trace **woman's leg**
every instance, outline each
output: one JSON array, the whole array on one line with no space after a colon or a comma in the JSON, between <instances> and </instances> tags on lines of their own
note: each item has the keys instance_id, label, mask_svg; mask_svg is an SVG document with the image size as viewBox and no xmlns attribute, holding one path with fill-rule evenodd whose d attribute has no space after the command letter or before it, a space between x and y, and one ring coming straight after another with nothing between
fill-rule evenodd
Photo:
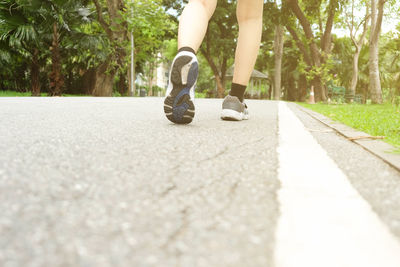
<instances>
[{"instance_id":1,"label":"woman's leg","mask_svg":"<svg viewBox=\"0 0 400 267\"><path fill-rule=\"evenodd\" d=\"M238 121L250 118L247 110L247 106L243 103L244 94L256 61L261 40L262 26L263 0L238 0L237 9L237 18L239 25L239 34L235 57L235 63L233 80L231 89L228 96L223 100L221 118L224 120L233 120Z\"/></svg>"},{"instance_id":2,"label":"woman's leg","mask_svg":"<svg viewBox=\"0 0 400 267\"><path fill-rule=\"evenodd\" d=\"M164 103L164 111L168 119L174 123L185 124L192 122L195 114L195 107L193 101L195 97L195 88L198 75L198 63L196 54L206 33L209 20L214 12L218 0L191 0L186 6L180 18L178 37L178 53L175 57L171 66L169 78L169 82Z\"/></svg>"},{"instance_id":3,"label":"woman's leg","mask_svg":"<svg viewBox=\"0 0 400 267\"><path fill-rule=\"evenodd\" d=\"M237 18L239 26L239 34L235 57L235 62L233 82L243 86L247 86L257 58L261 40L262 30L263 0L238 0L237 9Z\"/></svg>"},{"instance_id":4,"label":"woman's leg","mask_svg":"<svg viewBox=\"0 0 400 267\"><path fill-rule=\"evenodd\" d=\"M217 0L190 0L186 6L180 18L178 36L178 49L185 47L191 47L196 53L199 48L202 42L207 30L208 23L215 10L217 4Z\"/></svg>"}]
</instances>

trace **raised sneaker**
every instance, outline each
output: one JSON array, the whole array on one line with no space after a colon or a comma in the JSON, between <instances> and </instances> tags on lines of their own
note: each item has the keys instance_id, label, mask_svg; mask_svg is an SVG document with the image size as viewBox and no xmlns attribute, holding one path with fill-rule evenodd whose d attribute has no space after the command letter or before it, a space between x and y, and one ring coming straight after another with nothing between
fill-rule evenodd
<instances>
[{"instance_id":1,"label":"raised sneaker","mask_svg":"<svg viewBox=\"0 0 400 267\"><path fill-rule=\"evenodd\" d=\"M195 94L195 88L198 75L198 61L195 54L185 51L181 51L176 56L172 64L169 75L169 82L164 103L164 111L167 118L172 122L179 124L188 124L192 122L195 114L194 100Z\"/></svg>"},{"instance_id":2,"label":"raised sneaker","mask_svg":"<svg viewBox=\"0 0 400 267\"><path fill-rule=\"evenodd\" d=\"M238 97L229 95L227 95L224 100L222 106L221 118L222 120L235 121L247 120L249 119L249 115L246 104L240 101Z\"/></svg>"}]
</instances>

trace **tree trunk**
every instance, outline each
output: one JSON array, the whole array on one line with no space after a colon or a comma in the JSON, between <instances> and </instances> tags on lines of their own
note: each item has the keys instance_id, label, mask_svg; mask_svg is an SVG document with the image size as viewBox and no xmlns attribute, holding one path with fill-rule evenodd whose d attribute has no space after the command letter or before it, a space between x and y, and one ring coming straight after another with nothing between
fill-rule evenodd
<instances>
[{"instance_id":1,"label":"tree trunk","mask_svg":"<svg viewBox=\"0 0 400 267\"><path fill-rule=\"evenodd\" d=\"M109 23L103 18L103 9L99 0L93 0L94 4L95 4L99 23L105 31L109 40L116 51L101 65L96 73L96 80L95 87L93 91L93 95L98 96L111 96L113 91L114 78L118 68L122 68L125 64L126 56L127 55L125 46L128 42L127 27L121 14L125 9L124 2L121 0L108 0L106 1L109 18ZM117 64L108 64L109 60ZM106 70L109 66L110 70Z\"/></svg>"},{"instance_id":2,"label":"tree trunk","mask_svg":"<svg viewBox=\"0 0 400 267\"><path fill-rule=\"evenodd\" d=\"M117 63L120 67L124 66L125 64L127 54L125 46L128 42L129 38L128 39L127 25L123 18L121 14L122 12L126 12L125 9L125 5L123 0L107 0L107 7L110 18L110 24L109 26L112 31L112 36L111 40L115 46L116 51L115 55Z\"/></svg>"},{"instance_id":3,"label":"tree trunk","mask_svg":"<svg viewBox=\"0 0 400 267\"><path fill-rule=\"evenodd\" d=\"M281 92L281 82L282 60L283 53L284 37L284 29L282 25L276 25L275 30L274 49L275 59L275 63L274 84L274 100L280 100Z\"/></svg>"},{"instance_id":4,"label":"tree trunk","mask_svg":"<svg viewBox=\"0 0 400 267\"><path fill-rule=\"evenodd\" d=\"M320 77L317 76L311 83L314 87L315 101L318 102L322 101L326 101L327 99L325 92L325 89Z\"/></svg>"},{"instance_id":5,"label":"tree trunk","mask_svg":"<svg viewBox=\"0 0 400 267\"><path fill-rule=\"evenodd\" d=\"M301 75L298 84L299 92L297 98L298 101L304 102L306 101L307 91L307 79L305 75Z\"/></svg>"},{"instance_id":6,"label":"tree trunk","mask_svg":"<svg viewBox=\"0 0 400 267\"><path fill-rule=\"evenodd\" d=\"M201 48L200 49L200 50L206 59L214 75L217 87L217 97L222 99L225 95L225 85L226 61L228 60L224 59L222 66L221 74L220 74L217 67L210 54L205 50Z\"/></svg>"},{"instance_id":7,"label":"tree trunk","mask_svg":"<svg viewBox=\"0 0 400 267\"><path fill-rule=\"evenodd\" d=\"M369 71L371 99L374 104L382 104L382 92L380 79L379 66L379 39L381 28L383 16L383 7L386 0L380 0L377 4L377 0L371 0L371 23L370 46ZM378 14L376 13L378 9Z\"/></svg>"},{"instance_id":8,"label":"tree trunk","mask_svg":"<svg viewBox=\"0 0 400 267\"><path fill-rule=\"evenodd\" d=\"M372 103L377 104L381 104L382 102L382 92L380 80L379 65L378 52L379 54L379 48L377 44L372 44L371 42L370 49L369 69L370 83L370 87L371 97Z\"/></svg>"},{"instance_id":9,"label":"tree trunk","mask_svg":"<svg viewBox=\"0 0 400 267\"><path fill-rule=\"evenodd\" d=\"M368 95L369 88L368 84L362 84L363 92L363 96L362 103L365 104L367 103Z\"/></svg>"},{"instance_id":10,"label":"tree trunk","mask_svg":"<svg viewBox=\"0 0 400 267\"><path fill-rule=\"evenodd\" d=\"M91 68L84 73L82 79L82 83L81 83L83 88L80 90L86 94L92 95L94 91L95 88L96 78L97 69L93 68Z\"/></svg>"},{"instance_id":11,"label":"tree trunk","mask_svg":"<svg viewBox=\"0 0 400 267\"><path fill-rule=\"evenodd\" d=\"M347 22L350 30L350 36L353 43L356 49L356 50L353 56L353 68L352 79L349 92L349 102L351 103L353 102L356 91L358 81L358 77L359 67L358 69L359 56L366 37L370 17L368 4L366 7L366 13L363 24L363 31L359 39L357 41L356 37L357 29L354 33L354 26L355 28L354 21L354 0L352 2L352 7L351 22Z\"/></svg>"},{"instance_id":12,"label":"tree trunk","mask_svg":"<svg viewBox=\"0 0 400 267\"><path fill-rule=\"evenodd\" d=\"M225 83L224 79L222 79L219 75L215 75L216 82L217 86L217 97L219 98L223 98L225 95Z\"/></svg>"},{"instance_id":13,"label":"tree trunk","mask_svg":"<svg viewBox=\"0 0 400 267\"><path fill-rule=\"evenodd\" d=\"M332 30L334 22L336 11L339 5L337 0L331 0L330 2L329 0L328 13L328 17L326 23L325 30L322 37L321 44L322 51L323 53L322 58L323 62L325 62L332 49Z\"/></svg>"},{"instance_id":14,"label":"tree trunk","mask_svg":"<svg viewBox=\"0 0 400 267\"><path fill-rule=\"evenodd\" d=\"M155 68L155 64L156 63L152 62L147 63L149 64L148 82L148 96L153 96L153 86L154 76Z\"/></svg>"},{"instance_id":15,"label":"tree trunk","mask_svg":"<svg viewBox=\"0 0 400 267\"><path fill-rule=\"evenodd\" d=\"M92 93L93 96L108 96L108 97L112 96L115 73L116 72L108 71L107 70L109 64L107 60L106 62L100 65L96 71L95 78L94 89Z\"/></svg>"},{"instance_id":16,"label":"tree trunk","mask_svg":"<svg viewBox=\"0 0 400 267\"><path fill-rule=\"evenodd\" d=\"M352 102L356 93L356 89L358 81L358 68L359 56L361 51L361 47L356 47L356 51L354 55L353 56L353 71L351 83L349 91L350 98L349 101Z\"/></svg>"},{"instance_id":17,"label":"tree trunk","mask_svg":"<svg viewBox=\"0 0 400 267\"><path fill-rule=\"evenodd\" d=\"M126 75L124 73L120 73L119 78L119 80L117 86L118 91L122 97L123 96L129 95L126 81Z\"/></svg>"},{"instance_id":18,"label":"tree trunk","mask_svg":"<svg viewBox=\"0 0 400 267\"><path fill-rule=\"evenodd\" d=\"M31 70L31 88L32 96L40 96L40 74L39 55L39 50L36 48L34 48L32 57Z\"/></svg>"},{"instance_id":19,"label":"tree trunk","mask_svg":"<svg viewBox=\"0 0 400 267\"><path fill-rule=\"evenodd\" d=\"M50 90L49 95L54 96L61 96L62 94L62 89L64 85L64 78L61 72L62 67L61 66L61 58L59 50L59 37L57 23L55 23L57 22L53 23L53 39L51 49L50 48L52 55L52 71L50 74Z\"/></svg>"},{"instance_id":20,"label":"tree trunk","mask_svg":"<svg viewBox=\"0 0 400 267\"><path fill-rule=\"evenodd\" d=\"M287 80L287 87L288 87L286 91L287 92L286 96L286 100L291 101L296 101L298 96L297 96L299 91L296 87L295 83L295 79L294 79L293 75L288 76L290 77L285 77Z\"/></svg>"},{"instance_id":21,"label":"tree trunk","mask_svg":"<svg viewBox=\"0 0 400 267\"><path fill-rule=\"evenodd\" d=\"M299 5L298 0L286 0L288 5L297 18L302 27L309 46L310 54L312 61L312 65L309 67L320 69L323 59L316 42L311 25L306 15L304 14ZM331 32L333 25L333 19L336 12L337 0L330 0L329 5L329 13L327 22L321 45L323 52L330 52L331 43ZM326 89L323 84L322 77L318 75L316 75L312 82L314 86L315 92L315 101L326 101ZM293 36L293 32L290 32L295 39L296 40L295 36ZM326 57L328 55L323 55Z\"/></svg>"}]
</instances>

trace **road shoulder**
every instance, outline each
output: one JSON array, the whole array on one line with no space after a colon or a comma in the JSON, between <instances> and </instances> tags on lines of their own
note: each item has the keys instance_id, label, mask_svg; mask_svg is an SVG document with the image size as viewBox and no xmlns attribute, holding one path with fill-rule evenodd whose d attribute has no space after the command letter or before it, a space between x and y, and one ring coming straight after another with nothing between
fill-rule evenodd
<instances>
[{"instance_id":1,"label":"road shoulder","mask_svg":"<svg viewBox=\"0 0 400 267\"><path fill-rule=\"evenodd\" d=\"M371 206L378 215L396 236L400 239L400 173L394 168L382 160L359 145L349 140L335 130L311 116L297 105L289 102L289 106L313 136L346 175L354 187Z\"/></svg>"},{"instance_id":2,"label":"road shoulder","mask_svg":"<svg viewBox=\"0 0 400 267\"><path fill-rule=\"evenodd\" d=\"M373 136L361 131L359 131L341 123L333 120L321 114L311 110L298 105L296 107L327 126L343 136L348 139L359 145L371 153L375 155L380 158L388 164L399 171L400 171L400 154L396 154L393 152L397 150L397 148L381 140L377 140L373 138Z\"/></svg>"}]
</instances>

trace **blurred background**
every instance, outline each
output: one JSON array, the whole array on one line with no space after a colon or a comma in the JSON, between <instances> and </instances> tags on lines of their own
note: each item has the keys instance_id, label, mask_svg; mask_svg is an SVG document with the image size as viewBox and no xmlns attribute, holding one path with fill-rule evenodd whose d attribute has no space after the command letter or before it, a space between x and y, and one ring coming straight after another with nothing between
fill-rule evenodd
<instances>
[{"instance_id":1,"label":"blurred background","mask_svg":"<svg viewBox=\"0 0 400 267\"><path fill-rule=\"evenodd\" d=\"M0 96L20 95L29 96L164 96L167 87L169 66L177 50L177 33L178 23L185 1L160 0L103 0L86 1L82 0L63 1L59 0L0 0ZM398 18L400 3L395 1L371 0L367 1L349 0L322 0L302 1L286 0L282 1L265 1L263 37L258 60L247 91L247 98L264 99L282 99L292 101L307 101L312 86L315 92L315 101L322 101L368 103L390 103L398 105L400 93L400 26ZM197 97L223 97L228 91L232 77L235 45L238 28L235 15L236 1L220 0L203 44L198 53L201 70L197 88Z\"/></svg>"}]
</instances>

